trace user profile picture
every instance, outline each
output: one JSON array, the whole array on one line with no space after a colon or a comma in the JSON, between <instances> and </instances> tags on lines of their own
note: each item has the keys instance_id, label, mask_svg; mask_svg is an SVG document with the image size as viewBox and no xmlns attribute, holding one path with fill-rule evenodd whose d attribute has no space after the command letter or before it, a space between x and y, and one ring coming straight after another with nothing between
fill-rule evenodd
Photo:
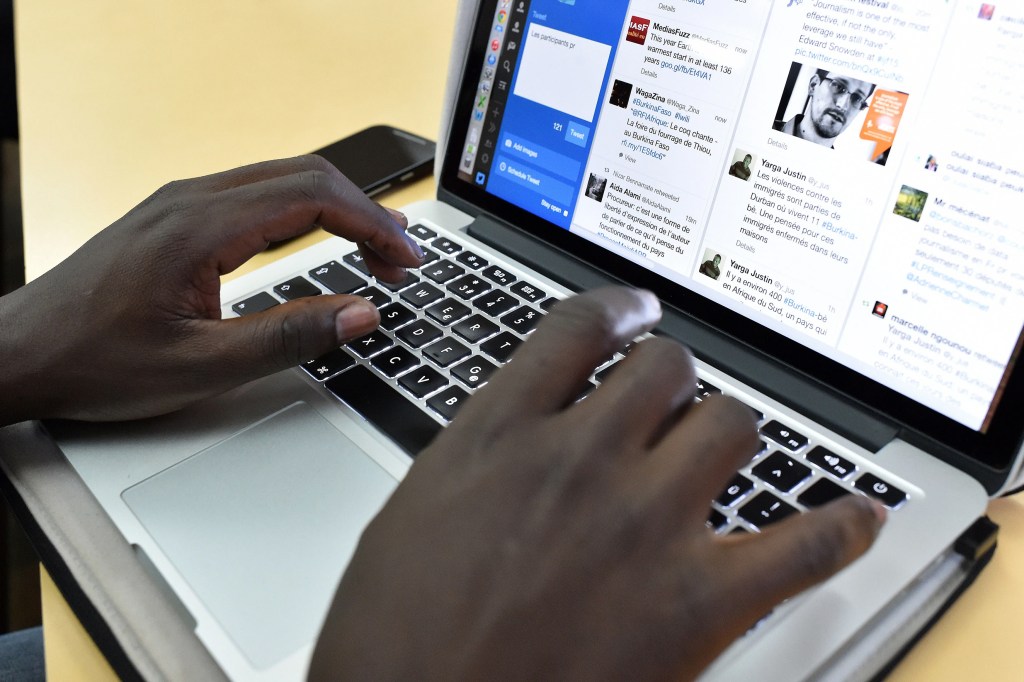
<instances>
[{"instance_id":1,"label":"user profile picture","mask_svg":"<svg viewBox=\"0 0 1024 682\"><path fill-rule=\"evenodd\" d=\"M984 3L980 5L978 17L980 19L986 20L990 20L994 17L995 5L993 4L988 4Z\"/></svg>"},{"instance_id":2,"label":"user profile picture","mask_svg":"<svg viewBox=\"0 0 1024 682\"><path fill-rule=\"evenodd\" d=\"M873 307L872 312L873 315L884 319L887 313L888 309L888 305L885 303L880 301L876 301Z\"/></svg>"},{"instance_id":3,"label":"user profile picture","mask_svg":"<svg viewBox=\"0 0 1024 682\"><path fill-rule=\"evenodd\" d=\"M865 124L876 125L868 120L868 114L877 84L863 79L861 74L838 71L816 65L792 62L780 98L772 126L774 130L817 145L821 148L835 150L854 157L859 156L879 165L885 165L887 158L885 153L875 156L876 142L859 136L859 132Z\"/></svg>"},{"instance_id":4,"label":"user profile picture","mask_svg":"<svg viewBox=\"0 0 1024 682\"><path fill-rule=\"evenodd\" d=\"M603 200L608 178L591 173L588 180L585 192L585 197L599 202Z\"/></svg>"},{"instance_id":5,"label":"user profile picture","mask_svg":"<svg viewBox=\"0 0 1024 682\"><path fill-rule=\"evenodd\" d=\"M928 197L927 193L907 185L903 185L897 197L893 211L897 215L914 221L919 222Z\"/></svg>"},{"instance_id":6,"label":"user profile picture","mask_svg":"<svg viewBox=\"0 0 1024 682\"><path fill-rule=\"evenodd\" d=\"M718 280L721 273L721 269L722 255L718 252L712 249L705 249L703 261L698 270L699 273L713 280Z\"/></svg>"},{"instance_id":7,"label":"user profile picture","mask_svg":"<svg viewBox=\"0 0 1024 682\"><path fill-rule=\"evenodd\" d=\"M733 156L732 163L729 167L728 171L728 175L746 181L749 179L753 171L753 167L756 160L754 155L742 149L737 148Z\"/></svg>"},{"instance_id":8,"label":"user profile picture","mask_svg":"<svg viewBox=\"0 0 1024 682\"><path fill-rule=\"evenodd\" d=\"M613 83L609 100L609 104L625 109L628 104L631 94L633 88L632 84L616 79Z\"/></svg>"}]
</instances>

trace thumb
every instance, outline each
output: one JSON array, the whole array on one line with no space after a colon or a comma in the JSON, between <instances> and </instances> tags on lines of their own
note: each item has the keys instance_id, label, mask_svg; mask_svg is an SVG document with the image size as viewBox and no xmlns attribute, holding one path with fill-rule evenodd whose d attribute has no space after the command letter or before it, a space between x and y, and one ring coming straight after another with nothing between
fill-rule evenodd
<instances>
[{"instance_id":1,"label":"thumb","mask_svg":"<svg viewBox=\"0 0 1024 682\"><path fill-rule=\"evenodd\" d=\"M230 320L218 321L218 364L222 367L236 367L252 378L295 366L319 356L351 340L370 333L377 328L380 318L376 306L358 295L324 295L301 299L273 307L260 313Z\"/></svg>"}]
</instances>

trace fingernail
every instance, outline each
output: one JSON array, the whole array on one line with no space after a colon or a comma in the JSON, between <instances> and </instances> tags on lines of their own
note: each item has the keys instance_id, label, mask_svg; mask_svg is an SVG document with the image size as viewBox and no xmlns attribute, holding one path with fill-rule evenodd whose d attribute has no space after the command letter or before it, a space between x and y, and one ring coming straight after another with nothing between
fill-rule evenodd
<instances>
[{"instance_id":1,"label":"fingernail","mask_svg":"<svg viewBox=\"0 0 1024 682\"><path fill-rule=\"evenodd\" d=\"M653 321L660 319L661 315L661 307L660 302L656 295L652 292L647 290L638 290L638 293L641 298L644 305L644 313L647 319Z\"/></svg>"},{"instance_id":2,"label":"fingernail","mask_svg":"<svg viewBox=\"0 0 1024 682\"><path fill-rule=\"evenodd\" d=\"M415 254L421 261L425 258L425 254L422 249L416 241L412 239L407 237L408 240L412 247Z\"/></svg>"},{"instance_id":3,"label":"fingernail","mask_svg":"<svg viewBox=\"0 0 1024 682\"><path fill-rule=\"evenodd\" d=\"M880 528L886 522L887 518L887 512L886 508L882 505L876 502L872 502L873 507L873 511Z\"/></svg>"},{"instance_id":4,"label":"fingernail","mask_svg":"<svg viewBox=\"0 0 1024 682\"><path fill-rule=\"evenodd\" d=\"M338 341L342 343L366 334L376 329L379 323L379 314L376 307L368 301L361 299L348 304L338 311L335 318L336 333Z\"/></svg>"},{"instance_id":5,"label":"fingernail","mask_svg":"<svg viewBox=\"0 0 1024 682\"><path fill-rule=\"evenodd\" d=\"M403 213L397 210L384 206L384 210L388 212L399 224L403 225L403 227L408 225L408 220L407 216Z\"/></svg>"},{"instance_id":6,"label":"fingernail","mask_svg":"<svg viewBox=\"0 0 1024 682\"><path fill-rule=\"evenodd\" d=\"M873 514L876 520L878 529L880 529L887 519L887 512L884 506L872 499L865 497L857 497L861 505L869 507Z\"/></svg>"},{"instance_id":7,"label":"fingernail","mask_svg":"<svg viewBox=\"0 0 1024 682\"><path fill-rule=\"evenodd\" d=\"M403 213L394 209L385 206L381 206L399 223L403 230L407 229L409 222L407 216ZM417 258L422 261L425 257L425 255L418 243L407 235L406 238Z\"/></svg>"}]
</instances>

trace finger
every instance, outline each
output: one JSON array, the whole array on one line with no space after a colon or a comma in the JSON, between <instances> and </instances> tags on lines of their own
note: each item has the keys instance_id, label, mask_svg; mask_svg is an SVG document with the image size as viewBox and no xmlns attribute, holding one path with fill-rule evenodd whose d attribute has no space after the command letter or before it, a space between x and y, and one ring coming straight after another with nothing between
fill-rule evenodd
<instances>
[{"instance_id":1,"label":"finger","mask_svg":"<svg viewBox=\"0 0 1024 682\"><path fill-rule=\"evenodd\" d=\"M229 272L265 248L267 244L303 234L316 226L368 248L387 263L400 267L418 267L422 260L422 250L405 232L405 221L396 220L391 213L369 199L334 167L323 159L310 157L312 167L302 171L247 184L208 195L206 203L207 221L219 227L198 235L199 246L215 256L219 273Z\"/></svg>"},{"instance_id":2,"label":"finger","mask_svg":"<svg viewBox=\"0 0 1024 682\"><path fill-rule=\"evenodd\" d=\"M197 192L212 193L280 177L323 168L322 159L314 154L296 157L265 161L196 178L178 183L171 183L167 187L180 187L182 192ZM364 245L360 244L360 249L364 258L377 274L389 281L398 281L404 274L404 269L390 264ZM381 207L400 225L403 231L408 229L408 218L400 211L387 207Z\"/></svg>"},{"instance_id":3,"label":"finger","mask_svg":"<svg viewBox=\"0 0 1024 682\"><path fill-rule=\"evenodd\" d=\"M661 433L669 417L677 415L682 406L692 404L696 379L689 351L676 342L660 338L651 338L637 344L629 355L618 363L602 384L575 408L577 412L592 415L584 421L595 426L588 430L587 437L599 442L628 444L624 450L631 452L645 451ZM603 415L615 415L615 420L609 419Z\"/></svg>"},{"instance_id":4,"label":"finger","mask_svg":"<svg viewBox=\"0 0 1024 682\"><path fill-rule=\"evenodd\" d=\"M364 242L359 245L359 251L363 259L365 264L369 269L377 278L389 282L400 282L407 274L405 268L393 265L377 254Z\"/></svg>"},{"instance_id":5,"label":"finger","mask_svg":"<svg viewBox=\"0 0 1024 682\"><path fill-rule=\"evenodd\" d=\"M721 573L716 588L721 591L720 598L728 598L729 602L746 611L746 621L752 622L763 615L780 602L830 577L867 551L875 540L885 519L885 511L881 506L864 497L857 495L838 500L814 511L799 515L771 527L762 534L719 539L724 555L722 565L729 568Z\"/></svg>"},{"instance_id":6,"label":"finger","mask_svg":"<svg viewBox=\"0 0 1024 682\"><path fill-rule=\"evenodd\" d=\"M639 488L649 501L665 511L663 517L677 520L688 515L700 515L700 521L706 515L710 501L720 493L732 475L756 453L760 442L751 410L735 399L717 393L689 409L675 425L671 427L641 466L639 479L644 484Z\"/></svg>"},{"instance_id":7,"label":"finger","mask_svg":"<svg viewBox=\"0 0 1024 682\"><path fill-rule=\"evenodd\" d=\"M379 322L379 314L375 306L358 295L327 295L305 298L274 307L260 313L232 319L194 321L199 327L200 343L205 349L202 357L221 380L236 384L308 361L376 329Z\"/></svg>"},{"instance_id":8,"label":"finger","mask_svg":"<svg viewBox=\"0 0 1024 682\"><path fill-rule=\"evenodd\" d=\"M312 155L301 156L263 161L183 181L182 185L187 186L186 191L220 192L229 189L322 167L320 158Z\"/></svg>"},{"instance_id":9,"label":"finger","mask_svg":"<svg viewBox=\"0 0 1024 682\"><path fill-rule=\"evenodd\" d=\"M516 353L508 367L494 375L490 382L479 391L480 399L469 401L463 411L483 417L492 411L490 400L501 400L501 419L518 414L544 414L560 409L577 395L583 383L597 365L638 335L650 329L660 319L660 305L653 293L622 287L610 287L591 291L565 300L556 305ZM484 399L484 395L496 397Z\"/></svg>"}]
</instances>

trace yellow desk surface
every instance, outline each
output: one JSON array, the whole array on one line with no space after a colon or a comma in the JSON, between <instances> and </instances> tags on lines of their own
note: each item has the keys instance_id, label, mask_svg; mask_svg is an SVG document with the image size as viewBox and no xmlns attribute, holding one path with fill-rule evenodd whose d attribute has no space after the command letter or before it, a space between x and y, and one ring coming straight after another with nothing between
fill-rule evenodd
<instances>
[{"instance_id":1,"label":"yellow desk surface","mask_svg":"<svg viewBox=\"0 0 1024 682\"><path fill-rule=\"evenodd\" d=\"M15 0L26 276L39 276L166 181L213 172L249 162L310 151L373 123L389 123L432 138L437 134L456 0L369 2L329 0L179 0L175 2ZM1024 496L993 502L990 515L1002 526L999 552L978 581L892 675L893 680L1024 679L1019 650L1024 624ZM45 632L50 679L99 679L102 661L44 573ZM395 207L432 194L430 182L423 182L386 198Z\"/></svg>"}]
</instances>

